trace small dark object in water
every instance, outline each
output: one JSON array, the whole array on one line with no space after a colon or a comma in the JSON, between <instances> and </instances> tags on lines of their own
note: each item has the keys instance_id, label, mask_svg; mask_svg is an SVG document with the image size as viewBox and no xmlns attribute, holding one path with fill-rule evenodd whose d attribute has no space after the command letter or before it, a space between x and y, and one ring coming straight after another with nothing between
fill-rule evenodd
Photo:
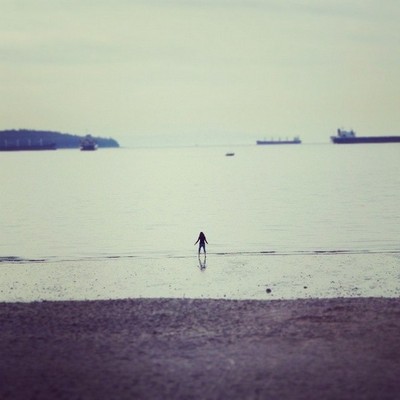
<instances>
[{"instance_id":1,"label":"small dark object in water","mask_svg":"<svg viewBox=\"0 0 400 400\"><path fill-rule=\"evenodd\" d=\"M267 293L271 293L273 291L269 288L267 288L266 291Z\"/></svg>"},{"instance_id":2,"label":"small dark object in water","mask_svg":"<svg viewBox=\"0 0 400 400\"><path fill-rule=\"evenodd\" d=\"M236 154L232 152L229 152L224 155L229 156L233 156Z\"/></svg>"},{"instance_id":3,"label":"small dark object in water","mask_svg":"<svg viewBox=\"0 0 400 400\"><path fill-rule=\"evenodd\" d=\"M81 145L80 147L81 151L93 151L97 149L97 145L91 135L86 135L86 137L81 141Z\"/></svg>"}]
</instances>

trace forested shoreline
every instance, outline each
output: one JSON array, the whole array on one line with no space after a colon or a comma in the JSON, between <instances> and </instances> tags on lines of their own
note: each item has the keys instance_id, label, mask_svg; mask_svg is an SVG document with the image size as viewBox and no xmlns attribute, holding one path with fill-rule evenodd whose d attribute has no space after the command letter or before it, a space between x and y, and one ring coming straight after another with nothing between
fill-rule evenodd
<instances>
[{"instance_id":1,"label":"forested shoreline","mask_svg":"<svg viewBox=\"0 0 400 400\"><path fill-rule=\"evenodd\" d=\"M23 129L14 129L10 130L4 130L0 131L0 149L6 149L12 147L19 147L55 145L55 147L59 149L66 148L79 148L82 141L86 135L77 135L52 131L47 131ZM119 143L115 139L92 136L98 147L119 147Z\"/></svg>"}]
</instances>

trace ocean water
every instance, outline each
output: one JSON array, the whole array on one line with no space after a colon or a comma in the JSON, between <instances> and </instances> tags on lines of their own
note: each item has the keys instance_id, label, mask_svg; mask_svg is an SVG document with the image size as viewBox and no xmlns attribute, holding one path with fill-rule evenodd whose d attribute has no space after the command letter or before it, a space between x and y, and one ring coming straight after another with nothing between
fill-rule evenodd
<instances>
[{"instance_id":1,"label":"ocean water","mask_svg":"<svg viewBox=\"0 0 400 400\"><path fill-rule=\"evenodd\" d=\"M110 270L117 265L139 268L143 265L162 265L198 265L196 240L200 231L204 231L208 241L207 268L196 269L211 274L212 266L241 264L240 269L234 269L237 278L245 269L251 275L253 261L257 259L258 270L267 260L297 260L296 265L320 266L320 256L330 257L329 264L340 264L344 257L357 256L362 270L367 256L389 257L395 285L391 293L397 295L400 240L400 144L361 145L304 144L295 146L228 146L212 147L100 149L95 152L81 152L77 150L60 150L48 152L0 153L0 220L0 270L4 284L15 280L10 271L40 267L41 271L52 266L64 271L78 265L80 269L101 265ZM8 286L2 288L5 300L9 299ZM225 157L226 152L235 152L234 157ZM279 263L281 269L292 262ZM168 272L163 283L168 286ZM132 297L143 295L133 291ZM25 299L20 293L15 299ZM151 285L142 282L141 288ZM100 296L107 297L107 290ZM42 298L39 293L33 298Z\"/></svg>"}]
</instances>

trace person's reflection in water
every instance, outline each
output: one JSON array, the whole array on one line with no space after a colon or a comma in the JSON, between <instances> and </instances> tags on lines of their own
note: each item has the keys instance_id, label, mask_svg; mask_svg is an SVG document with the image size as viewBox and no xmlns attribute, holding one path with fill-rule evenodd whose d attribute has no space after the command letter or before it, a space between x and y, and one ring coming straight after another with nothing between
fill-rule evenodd
<instances>
[{"instance_id":1,"label":"person's reflection in water","mask_svg":"<svg viewBox=\"0 0 400 400\"><path fill-rule=\"evenodd\" d=\"M203 256L205 257L201 257L199 253L198 259L199 263L199 267L201 271L204 271L206 268L207 267L206 262L206 255Z\"/></svg>"}]
</instances>

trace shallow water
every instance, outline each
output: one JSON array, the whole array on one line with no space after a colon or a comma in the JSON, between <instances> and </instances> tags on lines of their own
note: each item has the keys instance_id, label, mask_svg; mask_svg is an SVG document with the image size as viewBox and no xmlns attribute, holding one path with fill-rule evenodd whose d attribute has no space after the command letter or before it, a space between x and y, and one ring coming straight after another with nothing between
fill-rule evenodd
<instances>
[{"instance_id":1,"label":"shallow water","mask_svg":"<svg viewBox=\"0 0 400 400\"><path fill-rule=\"evenodd\" d=\"M361 263L357 275L372 267L375 278L386 281L388 272L379 264L374 256L389 260L390 265L399 267L398 257L400 232L398 205L400 190L400 145L393 144L341 146L304 144L300 146L265 146L126 149L102 149L91 153L68 150L41 152L0 153L1 208L0 257L0 281L13 280L14 271L27 271L33 282L38 273L45 282L47 277L37 271L63 271L59 277L59 287L71 285L72 270L110 269L106 279L111 279L118 264L143 271L147 268L161 272L162 265L169 265L166 277L181 276L172 266L181 266L192 274L202 273L199 268L191 268L197 261L195 242L200 230L207 234L210 265L202 276L215 276L207 285L222 294L225 281L215 287L217 267L226 271L225 280L232 276L238 279L246 273L257 277L269 270L270 260L283 259L273 274L284 273L288 260L296 260L299 270L305 272L309 266L319 267L313 256L339 266L346 257L371 257L375 261ZM238 263L245 266L232 275L229 271ZM137 295L133 289L132 296L155 295L154 290ZM400 276L390 273L396 287ZM225 157L227 151L236 153L234 157ZM261 259L255 268L251 260ZM388 295L381 284L381 295ZM192 294L197 289L193 281ZM343 277L349 274L343 269Z\"/></svg>"},{"instance_id":2,"label":"shallow water","mask_svg":"<svg viewBox=\"0 0 400 400\"><path fill-rule=\"evenodd\" d=\"M354 145L353 146L313 145L266 147L259 146L230 148L126 149L101 150L91 153L68 150L0 154L1 210L0 256L8 257L56 259L90 257L159 255L163 257L193 254L193 245L200 230L205 230L209 243L209 251L217 253L276 251L280 252L357 250L362 251L390 251L399 249L400 228L398 206L400 191L400 145ZM236 152L234 157L224 157L227 150Z\"/></svg>"}]
</instances>

